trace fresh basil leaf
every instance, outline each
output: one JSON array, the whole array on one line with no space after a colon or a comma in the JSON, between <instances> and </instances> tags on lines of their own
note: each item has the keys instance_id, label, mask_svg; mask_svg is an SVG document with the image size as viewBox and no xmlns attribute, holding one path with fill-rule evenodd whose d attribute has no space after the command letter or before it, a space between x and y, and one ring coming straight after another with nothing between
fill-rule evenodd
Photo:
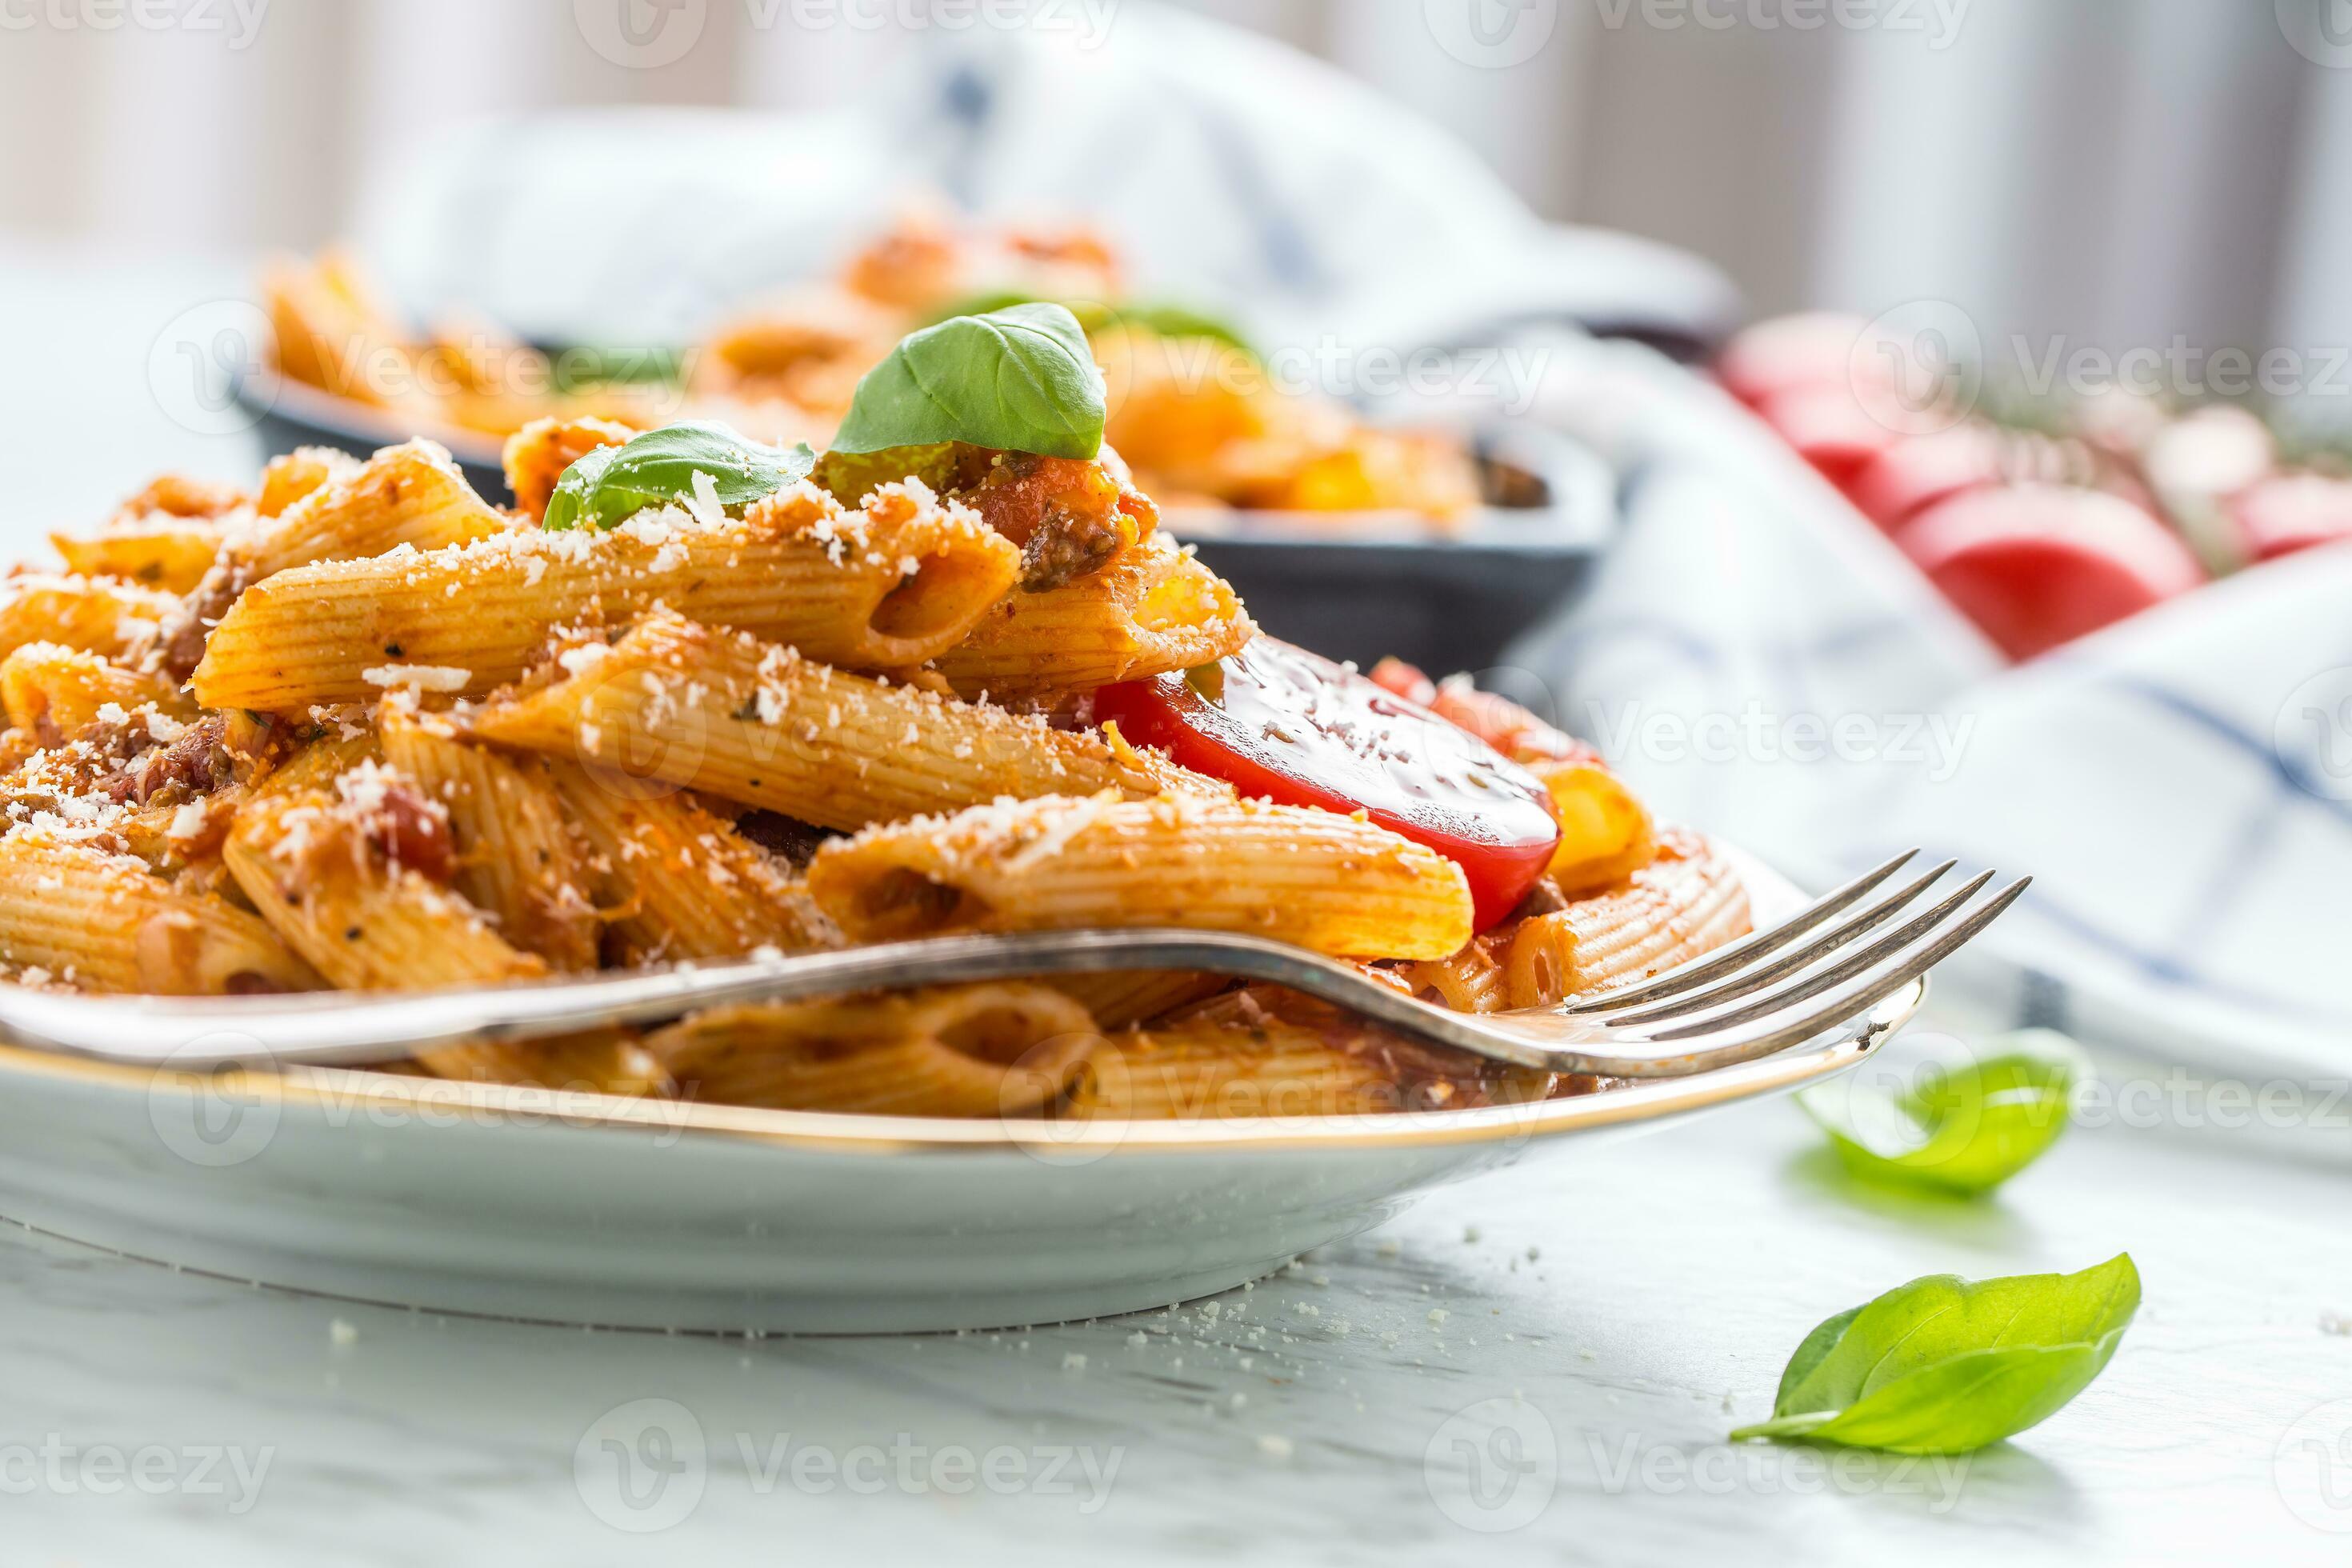
<instances>
[{"instance_id":1,"label":"fresh basil leaf","mask_svg":"<svg viewBox=\"0 0 2352 1568\"><path fill-rule=\"evenodd\" d=\"M2029 1030L1990 1042L1982 1057L1948 1068L1933 1060L1925 1064L1911 1085L1898 1091L1874 1079L1851 1076L1801 1091L1798 1102L1826 1131L1847 1168L1868 1178L1972 1194L1992 1190L2039 1158L2064 1131L2075 1087L2089 1071L2086 1057L2070 1038L2051 1030Z\"/></svg>"},{"instance_id":2,"label":"fresh basil leaf","mask_svg":"<svg viewBox=\"0 0 2352 1568\"><path fill-rule=\"evenodd\" d=\"M982 315L955 317L909 335L861 380L832 447L836 451L858 453L958 441L990 448L1091 461L1100 451L1108 394L1087 338L1070 311L1055 304L1024 304Z\"/></svg>"},{"instance_id":3,"label":"fresh basil leaf","mask_svg":"<svg viewBox=\"0 0 2352 1568\"><path fill-rule=\"evenodd\" d=\"M951 442L924 446L888 447L869 453L849 453L832 448L819 458L811 477L815 483L847 506L857 506L880 485L912 479L919 479L935 492L946 491L955 476L957 448Z\"/></svg>"},{"instance_id":4,"label":"fresh basil leaf","mask_svg":"<svg viewBox=\"0 0 2352 1568\"><path fill-rule=\"evenodd\" d=\"M2074 1275L2032 1275L1971 1282L1951 1276L1922 1277L1822 1323L1805 1338L1782 1376L1770 1420L1734 1430L1733 1441L1759 1437L1838 1444L1909 1453L1963 1453L2031 1428L2061 1408L2092 1382L2111 1358L2140 1302L2140 1279L2128 1254Z\"/></svg>"},{"instance_id":5,"label":"fresh basil leaf","mask_svg":"<svg viewBox=\"0 0 2352 1568\"><path fill-rule=\"evenodd\" d=\"M809 475L816 456L804 443L784 450L754 442L722 425L688 421L647 432L621 446L599 447L583 456L564 471L552 492L542 521L545 528L562 531L585 522L610 530L646 506L673 502L683 504L695 493L695 475L708 474L721 508L735 511Z\"/></svg>"}]
</instances>

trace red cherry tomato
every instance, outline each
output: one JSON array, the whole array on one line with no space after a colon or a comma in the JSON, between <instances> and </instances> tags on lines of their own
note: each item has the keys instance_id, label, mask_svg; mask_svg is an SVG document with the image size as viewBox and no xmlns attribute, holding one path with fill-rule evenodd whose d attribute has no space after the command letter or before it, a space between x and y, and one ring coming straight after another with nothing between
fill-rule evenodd
<instances>
[{"instance_id":1,"label":"red cherry tomato","mask_svg":"<svg viewBox=\"0 0 2352 1568\"><path fill-rule=\"evenodd\" d=\"M1855 347L1868 328L1863 317L1832 312L1812 312L1779 317L1751 325L1733 338L1719 356L1715 369L1719 381L1734 396L1754 406L1778 394L1806 387L1850 385Z\"/></svg>"},{"instance_id":2,"label":"red cherry tomato","mask_svg":"<svg viewBox=\"0 0 2352 1568\"><path fill-rule=\"evenodd\" d=\"M1895 541L1988 636L2015 659L2029 658L2137 613L2204 581L2204 571L2184 543L2155 518L2117 496L2087 489L2033 485L1977 490L1948 500L1915 518L1897 531Z\"/></svg>"},{"instance_id":3,"label":"red cherry tomato","mask_svg":"<svg viewBox=\"0 0 2352 1568\"><path fill-rule=\"evenodd\" d=\"M1478 930L1502 921L1524 898L1548 866L1560 834L1546 791L1534 777L1465 731L1318 656L1261 635L1240 654L1198 672L1171 674L1103 689L1094 695L1097 719L1116 721L1128 741L1163 748L1181 764L1232 783L1246 796L1349 813L1363 808L1371 820L1454 860L1465 873Z\"/></svg>"},{"instance_id":4,"label":"red cherry tomato","mask_svg":"<svg viewBox=\"0 0 2352 1568\"><path fill-rule=\"evenodd\" d=\"M2265 561L2323 544L2352 539L2352 481L2313 473L2299 473L2263 479L2229 503L2249 559Z\"/></svg>"},{"instance_id":5,"label":"red cherry tomato","mask_svg":"<svg viewBox=\"0 0 2352 1568\"><path fill-rule=\"evenodd\" d=\"M1790 389L1773 395L1759 405L1759 413L1801 456L1833 484L1844 489L1874 458L1906 440L1903 433L1874 417L1850 386L1833 385Z\"/></svg>"},{"instance_id":6,"label":"red cherry tomato","mask_svg":"<svg viewBox=\"0 0 2352 1568\"><path fill-rule=\"evenodd\" d=\"M1966 425L1908 440L1882 451L1859 470L1848 489L1856 507L1890 532L1923 510L1956 494L2000 482L2003 476L2001 444L1996 433L1981 426Z\"/></svg>"}]
</instances>

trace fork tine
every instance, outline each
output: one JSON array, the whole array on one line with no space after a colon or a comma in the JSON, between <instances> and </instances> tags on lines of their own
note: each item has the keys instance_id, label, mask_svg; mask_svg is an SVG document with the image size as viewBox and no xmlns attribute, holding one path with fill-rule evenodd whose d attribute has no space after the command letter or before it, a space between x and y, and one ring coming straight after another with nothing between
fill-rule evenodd
<instances>
[{"instance_id":1,"label":"fork tine","mask_svg":"<svg viewBox=\"0 0 2352 1568\"><path fill-rule=\"evenodd\" d=\"M1807 945L1737 973L1724 981L1630 1013L1608 1012L1599 1016L1611 1027L1628 1027L1697 1013L1760 990L1821 961L1854 950L1861 939L1895 917L1958 864L1948 860L1890 895L1864 908ZM1893 950L1980 888L1994 875L1989 870L1965 886L1958 894L1930 910L1925 923L1916 921L1885 942L1867 952L1873 955ZM1833 984L1844 975L1829 972L1828 983ZM1783 999L1805 994L1790 992Z\"/></svg>"},{"instance_id":2,"label":"fork tine","mask_svg":"<svg viewBox=\"0 0 2352 1568\"><path fill-rule=\"evenodd\" d=\"M1677 1017L1671 1026L1653 1031L1634 1030L1634 1034L1660 1039L1685 1037L1737 1026L1770 1015L1872 971L1874 967L1942 926L1976 895L1996 874L1987 870L1923 913L1822 968L1800 974L1749 999Z\"/></svg>"},{"instance_id":3,"label":"fork tine","mask_svg":"<svg viewBox=\"0 0 2352 1568\"><path fill-rule=\"evenodd\" d=\"M1558 1011L1568 1014L1596 1012L1664 997L1744 967L1750 961L1778 951L1872 891L1918 854L1916 848L1905 851L1827 894L1783 922L1724 946L1704 959L1638 984L1618 988L1561 1005Z\"/></svg>"},{"instance_id":4,"label":"fork tine","mask_svg":"<svg viewBox=\"0 0 2352 1568\"><path fill-rule=\"evenodd\" d=\"M1916 980L1983 931L2025 891L2032 879L2020 879L1927 942L1905 951L1875 971L1858 976L1838 990L1740 1027L1675 1037L1654 1037L1654 1044L1682 1048L1653 1057L1625 1056L1597 1063L1591 1070L1631 1078L1677 1076L1751 1060L1801 1041L1857 1016Z\"/></svg>"}]
</instances>

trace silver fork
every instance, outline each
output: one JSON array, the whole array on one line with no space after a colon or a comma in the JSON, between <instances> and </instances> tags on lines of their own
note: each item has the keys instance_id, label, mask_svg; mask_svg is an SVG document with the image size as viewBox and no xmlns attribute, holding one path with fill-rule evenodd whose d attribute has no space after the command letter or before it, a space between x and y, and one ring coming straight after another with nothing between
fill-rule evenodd
<instances>
[{"instance_id":1,"label":"silver fork","mask_svg":"<svg viewBox=\"0 0 2352 1568\"><path fill-rule=\"evenodd\" d=\"M778 958L491 988L401 994L307 994L235 998L86 997L0 986L0 1036L20 1044L140 1065L196 1068L230 1063L356 1065L402 1058L426 1046L536 1038L606 1026L659 1022L699 1007L828 996L913 985L1113 970L1201 970L1290 985L1417 1040L1536 1069L1628 1078L1674 1078L1757 1058L1854 1018L1916 980L1981 931L2025 890L2027 878L1979 901L1990 870L1897 925L1896 919L1954 867L1950 861L1888 892L1878 891L1916 852L1891 859L1770 927L1656 977L1552 1007L1467 1016L1414 999L1347 964L1266 939L1232 933L1157 929L948 937Z\"/></svg>"}]
</instances>

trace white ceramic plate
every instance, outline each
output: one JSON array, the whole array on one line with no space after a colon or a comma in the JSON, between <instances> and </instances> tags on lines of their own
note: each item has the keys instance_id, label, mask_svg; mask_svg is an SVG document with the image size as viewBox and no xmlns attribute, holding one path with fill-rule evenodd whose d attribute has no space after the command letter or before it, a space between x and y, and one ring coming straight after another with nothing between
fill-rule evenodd
<instances>
[{"instance_id":1,"label":"white ceramic plate","mask_svg":"<svg viewBox=\"0 0 2352 1568\"><path fill-rule=\"evenodd\" d=\"M323 1068L225 1081L0 1047L0 1209L16 1221L145 1258L292 1288L422 1308L627 1327L818 1332L936 1330L1043 1322L1155 1307L1235 1287L1306 1250L1377 1225L1423 1189L1542 1152L1582 1146L1808 1083L1857 1063L1916 1010L1925 983L1901 992L1839 1036L1734 1068L1573 1099L1455 1111L1170 1123L962 1122L654 1103ZM1760 921L1784 917L1799 895L1768 869L1741 861Z\"/></svg>"}]
</instances>

